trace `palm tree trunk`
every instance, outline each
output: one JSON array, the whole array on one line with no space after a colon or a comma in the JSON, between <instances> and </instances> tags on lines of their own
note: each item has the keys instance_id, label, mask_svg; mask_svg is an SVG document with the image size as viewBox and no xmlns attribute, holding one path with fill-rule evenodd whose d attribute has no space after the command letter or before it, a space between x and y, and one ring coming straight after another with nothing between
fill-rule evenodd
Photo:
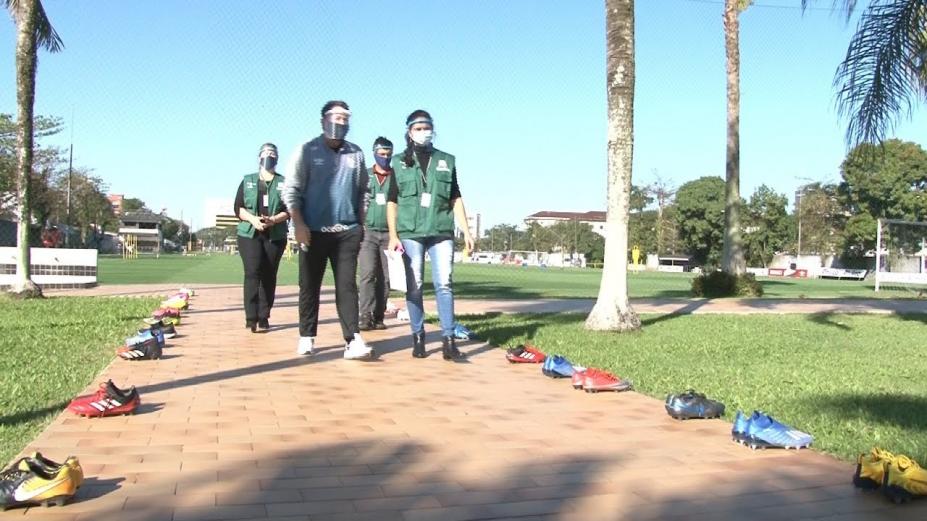
<instances>
[{"instance_id":1,"label":"palm tree trunk","mask_svg":"<svg viewBox=\"0 0 927 521\"><path fill-rule=\"evenodd\" d=\"M741 9L739 0L726 0L723 19L724 23L726 56L727 82L727 130L725 226L722 257L722 271L739 275L746 271L740 230L739 153L740 66L739 45L739 16Z\"/></svg>"},{"instance_id":2,"label":"palm tree trunk","mask_svg":"<svg viewBox=\"0 0 927 521\"><path fill-rule=\"evenodd\" d=\"M585 328L592 330L628 331L641 329L641 322L629 303L627 286L629 209L632 184L633 128L633 108L635 75L634 52L634 0L606 0L607 76L608 122L608 181L605 253L603 272L597 301L586 321Z\"/></svg>"},{"instance_id":3,"label":"palm tree trunk","mask_svg":"<svg viewBox=\"0 0 927 521\"><path fill-rule=\"evenodd\" d=\"M19 219L17 236L19 253L17 257L17 275L11 292L23 297L41 296L41 289L31 281L30 228L31 222L30 181L33 159L33 117L37 55L36 28L38 17L38 0L19 0L18 8L14 14L17 22L18 31L16 53L18 122L17 145L18 154L17 179L17 211Z\"/></svg>"}]
</instances>

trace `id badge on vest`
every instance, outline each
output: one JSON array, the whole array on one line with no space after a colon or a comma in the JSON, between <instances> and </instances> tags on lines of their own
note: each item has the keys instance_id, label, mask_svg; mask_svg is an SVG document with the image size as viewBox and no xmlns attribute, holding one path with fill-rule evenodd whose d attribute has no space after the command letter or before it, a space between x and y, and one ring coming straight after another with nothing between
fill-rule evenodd
<instances>
[{"instance_id":1,"label":"id badge on vest","mask_svg":"<svg viewBox=\"0 0 927 521\"><path fill-rule=\"evenodd\" d=\"M381 206L386 204L386 195L383 193L380 193L376 194L375 199L376 204Z\"/></svg>"},{"instance_id":2,"label":"id badge on vest","mask_svg":"<svg viewBox=\"0 0 927 521\"><path fill-rule=\"evenodd\" d=\"M269 211L269 198L268 194L264 194L262 199L264 208Z\"/></svg>"},{"instance_id":3,"label":"id badge on vest","mask_svg":"<svg viewBox=\"0 0 927 521\"><path fill-rule=\"evenodd\" d=\"M428 208L430 208L432 199L432 194L427 192L423 192L421 198L421 207Z\"/></svg>"}]
</instances>

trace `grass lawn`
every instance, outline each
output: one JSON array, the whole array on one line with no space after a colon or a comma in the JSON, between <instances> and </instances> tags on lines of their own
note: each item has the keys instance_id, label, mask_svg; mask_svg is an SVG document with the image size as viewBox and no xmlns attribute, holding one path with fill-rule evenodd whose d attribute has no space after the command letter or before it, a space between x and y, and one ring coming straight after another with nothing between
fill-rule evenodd
<instances>
[{"instance_id":1,"label":"grass lawn","mask_svg":"<svg viewBox=\"0 0 927 521\"><path fill-rule=\"evenodd\" d=\"M159 301L153 298L101 298L62 297L39 300L16 301L0 296L0 384L0 462L6 462L39 433L114 357L114 349L140 325L140 318L148 315Z\"/></svg>"},{"instance_id":2,"label":"grass lawn","mask_svg":"<svg viewBox=\"0 0 927 521\"><path fill-rule=\"evenodd\" d=\"M669 393L694 388L726 404L726 419L731 422L737 410L761 409L787 424L815 435L815 448L848 460L876 445L927 462L927 359L922 352L927 323L926 316L820 315L741 316L725 315L644 316L645 329L633 334L595 333L583 330L584 315L510 315L461 316L461 321L494 345L510 347L529 341L547 353L560 353L578 365L606 368L633 381L638 391L662 400ZM566 380L563 392L574 392ZM657 414L665 414L661 406L655 405Z\"/></svg>"},{"instance_id":3,"label":"grass lawn","mask_svg":"<svg viewBox=\"0 0 927 521\"><path fill-rule=\"evenodd\" d=\"M459 298L496 298L500 299L539 298L593 298L597 295L601 271L596 269L515 267L511 266L472 264L456 264L454 271L455 292ZM147 257L131 260L107 257L100 257L98 275L100 284L162 283L193 284L199 283L242 284L242 270L240 257L221 254L185 257L178 255L166 255L159 258ZM872 282L762 278L766 298L912 298L916 294L907 290L873 292ZM645 272L629 274L630 297L685 298L690 296L691 275ZM289 260L283 259L278 274L278 284L283 285L297 285L296 257ZM331 270L326 271L326 284L332 284ZM426 265L426 281L431 278ZM426 291L430 289L430 283L426 283Z\"/></svg>"}]
</instances>

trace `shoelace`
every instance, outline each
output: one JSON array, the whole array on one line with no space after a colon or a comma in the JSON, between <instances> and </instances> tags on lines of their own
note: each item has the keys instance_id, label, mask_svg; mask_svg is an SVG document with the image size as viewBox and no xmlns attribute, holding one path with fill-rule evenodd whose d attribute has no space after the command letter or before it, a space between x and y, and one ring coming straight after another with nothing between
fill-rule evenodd
<instances>
[{"instance_id":1,"label":"shoelace","mask_svg":"<svg viewBox=\"0 0 927 521\"><path fill-rule=\"evenodd\" d=\"M904 455L899 455L894 458L894 463L902 472L907 471L910 467L916 470L920 469L920 465L915 461Z\"/></svg>"}]
</instances>

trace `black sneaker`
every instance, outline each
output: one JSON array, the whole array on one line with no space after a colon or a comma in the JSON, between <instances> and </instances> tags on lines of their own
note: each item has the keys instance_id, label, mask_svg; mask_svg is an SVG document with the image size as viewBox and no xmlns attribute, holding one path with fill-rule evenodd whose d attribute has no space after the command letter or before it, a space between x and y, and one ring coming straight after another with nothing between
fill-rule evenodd
<instances>
[{"instance_id":1,"label":"black sneaker","mask_svg":"<svg viewBox=\"0 0 927 521\"><path fill-rule=\"evenodd\" d=\"M369 331L374 329L374 323L371 314L363 314L360 318L358 323L358 327L360 331Z\"/></svg>"},{"instance_id":2,"label":"black sneaker","mask_svg":"<svg viewBox=\"0 0 927 521\"><path fill-rule=\"evenodd\" d=\"M254 334L257 330L257 322L251 320L247 320L246 323L246 329L249 329Z\"/></svg>"},{"instance_id":3,"label":"black sneaker","mask_svg":"<svg viewBox=\"0 0 927 521\"><path fill-rule=\"evenodd\" d=\"M263 319L259 319L257 323L257 328L260 330L265 331L269 330L270 326L269 323L269 319L265 318Z\"/></svg>"},{"instance_id":4,"label":"black sneaker","mask_svg":"<svg viewBox=\"0 0 927 521\"><path fill-rule=\"evenodd\" d=\"M373 329L376 330L385 330L389 327L381 320L379 321L375 321L373 325Z\"/></svg>"},{"instance_id":5,"label":"black sneaker","mask_svg":"<svg viewBox=\"0 0 927 521\"><path fill-rule=\"evenodd\" d=\"M673 418L681 420L697 418L703 419L708 418L717 418L723 415L725 407L722 403L707 398L704 394L698 393L691 389L679 395L672 394L668 395L665 404L665 408L668 414Z\"/></svg>"}]
</instances>

